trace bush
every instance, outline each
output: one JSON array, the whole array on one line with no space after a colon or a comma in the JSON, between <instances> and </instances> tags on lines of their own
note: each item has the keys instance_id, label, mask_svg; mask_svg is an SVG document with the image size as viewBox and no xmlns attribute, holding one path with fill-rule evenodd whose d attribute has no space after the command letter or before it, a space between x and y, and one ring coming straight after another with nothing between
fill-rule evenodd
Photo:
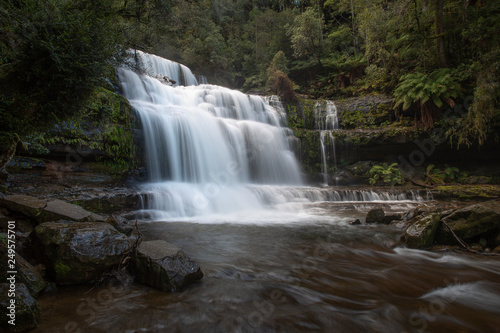
<instances>
[{"instance_id":1,"label":"bush","mask_svg":"<svg viewBox=\"0 0 500 333\"><path fill-rule=\"evenodd\" d=\"M369 180L370 185L375 185L377 182L382 181L386 184L392 186L396 185L400 185L404 183L404 178L398 168L398 163L394 163L386 167L378 165L376 165L371 168L369 172L371 178Z\"/></svg>"}]
</instances>

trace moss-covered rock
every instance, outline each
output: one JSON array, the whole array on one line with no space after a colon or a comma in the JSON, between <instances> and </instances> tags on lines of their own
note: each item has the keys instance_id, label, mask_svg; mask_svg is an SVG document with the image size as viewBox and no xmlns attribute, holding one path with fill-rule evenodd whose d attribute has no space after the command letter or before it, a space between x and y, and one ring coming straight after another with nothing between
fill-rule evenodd
<instances>
[{"instance_id":1,"label":"moss-covered rock","mask_svg":"<svg viewBox=\"0 0 500 333\"><path fill-rule=\"evenodd\" d=\"M496 200L468 206L454 211L442 219L455 233L460 239L467 240L488 232L495 231L500 227L500 200ZM455 238L448 228L443 224L441 224L436 239L439 244L446 244L453 245L457 243Z\"/></svg>"},{"instance_id":2,"label":"moss-covered rock","mask_svg":"<svg viewBox=\"0 0 500 333\"><path fill-rule=\"evenodd\" d=\"M38 304L23 283L16 283L14 289L10 283L0 283L0 327L3 329L2 332L25 332L36 328L40 320L40 309ZM14 290L15 297L9 297L9 293ZM15 311L10 308L15 306ZM13 299L15 303L12 303Z\"/></svg>"},{"instance_id":3,"label":"moss-covered rock","mask_svg":"<svg viewBox=\"0 0 500 333\"><path fill-rule=\"evenodd\" d=\"M42 260L46 263L48 271L54 278L57 283L66 285L82 283L92 280L120 263L124 254L131 249L134 241L118 231L108 223L91 222L87 223L83 222L65 223L47 222L36 227L33 233L33 241L40 249L42 256Z\"/></svg>"},{"instance_id":4,"label":"moss-covered rock","mask_svg":"<svg viewBox=\"0 0 500 333\"><path fill-rule=\"evenodd\" d=\"M0 198L0 206L2 206L31 218L37 217L47 205L45 201L38 199L34 197L23 195L8 195Z\"/></svg>"},{"instance_id":5,"label":"moss-covered rock","mask_svg":"<svg viewBox=\"0 0 500 333\"><path fill-rule=\"evenodd\" d=\"M113 170L118 172L131 168L141 163L136 154L138 150L135 140L136 131L138 125L133 114L133 109L125 98L113 92L103 88L97 88L90 98L87 106L82 112L83 116L76 120L70 121L59 125L53 130L35 139L48 147L52 154L56 155L61 154L67 155L69 151L77 152L80 157L86 161L97 160L105 164L114 166Z\"/></svg>"},{"instance_id":6,"label":"moss-covered rock","mask_svg":"<svg viewBox=\"0 0 500 333\"><path fill-rule=\"evenodd\" d=\"M414 221L411 221L411 225L407 228L405 232L401 238L402 243L409 247L414 248L426 248L432 245L434 241L437 229L438 229L440 219L440 215L436 213L426 214L420 215L414 218Z\"/></svg>"}]
</instances>

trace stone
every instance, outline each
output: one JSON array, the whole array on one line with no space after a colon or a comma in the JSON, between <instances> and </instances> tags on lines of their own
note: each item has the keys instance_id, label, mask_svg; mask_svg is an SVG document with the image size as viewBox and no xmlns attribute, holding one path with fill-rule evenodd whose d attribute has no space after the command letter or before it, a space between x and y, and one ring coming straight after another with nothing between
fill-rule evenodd
<instances>
[{"instance_id":1,"label":"stone","mask_svg":"<svg viewBox=\"0 0 500 333\"><path fill-rule=\"evenodd\" d=\"M401 238L402 243L411 248L427 248L433 244L440 220L439 214L435 213L430 213L428 214L420 215L414 218L414 222L408 227L404 233Z\"/></svg>"},{"instance_id":2,"label":"stone","mask_svg":"<svg viewBox=\"0 0 500 333\"><path fill-rule=\"evenodd\" d=\"M132 262L132 269L138 282L145 284L163 291L179 291L203 277L201 269L197 263L189 258L181 249L174 245L162 240L156 240L152 241L143 241L136 250Z\"/></svg>"},{"instance_id":3,"label":"stone","mask_svg":"<svg viewBox=\"0 0 500 333\"><path fill-rule=\"evenodd\" d=\"M0 198L0 205L4 206L9 209L27 216L33 218L38 216L46 206L48 204L44 201L30 196L22 195L8 195Z\"/></svg>"},{"instance_id":4,"label":"stone","mask_svg":"<svg viewBox=\"0 0 500 333\"><path fill-rule=\"evenodd\" d=\"M42 261L46 263L48 275L52 275L58 284L67 285L84 283L94 279L118 265L123 259L125 253L129 252L132 248L134 240L121 233L109 224L100 222L79 222L67 223L47 222L36 227L33 233L33 242L40 249Z\"/></svg>"},{"instance_id":5,"label":"stone","mask_svg":"<svg viewBox=\"0 0 500 333\"><path fill-rule=\"evenodd\" d=\"M498 246L494 248L492 252L495 253L500 253L500 246Z\"/></svg>"},{"instance_id":6,"label":"stone","mask_svg":"<svg viewBox=\"0 0 500 333\"><path fill-rule=\"evenodd\" d=\"M392 213L394 214L386 215L385 215L383 224L395 224L400 221L402 220L402 214L398 214Z\"/></svg>"},{"instance_id":7,"label":"stone","mask_svg":"<svg viewBox=\"0 0 500 333\"><path fill-rule=\"evenodd\" d=\"M463 240L467 240L483 234L489 232L496 230L500 225L500 200L495 200L467 206L456 210L442 219L453 230L457 236ZM446 225L442 224L439 229L436 241L440 244L445 244L454 245L457 241Z\"/></svg>"},{"instance_id":8,"label":"stone","mask_svg":"<svg viewBox=\"0 0 500 333\"><path fill-rule=\"evenodd\" d=\"M15 269L8 269L12 271L17 271L16 277L16 281L25 284L32 296L36 296L46 287L46 283L40 273L18 253L14 251ZM7 235L0 233L0 260L5 266L3 267L8 267L9 259L8 253L7 240ZM8 275L7 270L0 270L0 281L6 281Z\"/></svg>"},{"instance_id":9,"label":"stone","mask_svg":"<svg viewBox=\"0 0 500 333\"><path fill-rule=\"evenodd\" d=\"M88 211L81 207L76 205L71 204L62 200L56 199L55 200L49 201L46 206L41 213L36 219L41 223L51 221L61 220L84 221L88 221L93 219L93 213Z\"/></svg>"},{"instance_id":10,"label":"stone","mask_svg":"<svg viewBox=\"0 0 500 333\"><path fill-rule=\"evenodd\" d=\"M107 220L106 222L110 224L116 228L119 231L129 236L131 235L135 228L135 222L134 222L116 214L112 214Z\"/></svg>"},{"instance_id":11,"label":"stone","mask_svg":"<svg viewBox=\"0 0 500 333\"><path fill-rule=\"evenodd\" d=\"M366 217L366 222L367 224L380 223L384 223L385 221L385 215L384 210L380 208L376 208L369 211Z\"/></svg>"},{"instance_id":12,"label":"stone","mask_svg":"<svg viewBox=\"0 0 500 333\"><path fill-rule=\"evenodd\" d=\"M38 304L34 297L29 293L28 289L23 283L15 283L15 297L11 298L9 296L9 291L13 286L8 283L0 283L0 328L3 328L2 332L25 332L36 328L40 320L40 309ZM8 307L13 299L15 300L15 326L8 323L11 319L10 314L10 310Z\"/></svg>"},{"instance_id":13,"label":"stone","mask_svg":"<svg viewBox=\"0 0 500 333\"><path fill-rule=\"evenodd\" d=\"M469 248L474 251L481 252L483 251L483 246L481 244L477 243L474 243L470 245Z\"/></svg>"},{"instance_id":14,"label":"stone","mask_svg":"<svg viewBox=\"0 0 500 333\"><path fill-rule=\"evenodd\" d=\"M354 220L353 220L348 223L351 225L361 225L361 221L358 219Z\"/></svg>"}]
</instances>

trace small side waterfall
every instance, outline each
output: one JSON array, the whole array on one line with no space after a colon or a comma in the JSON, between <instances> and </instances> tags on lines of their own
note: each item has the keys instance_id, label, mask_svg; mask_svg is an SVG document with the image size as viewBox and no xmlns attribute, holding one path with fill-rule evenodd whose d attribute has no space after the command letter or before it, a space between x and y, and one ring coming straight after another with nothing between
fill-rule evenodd
<instances>
[{"instance_id":1,"label":"small side waterfall","mask_svg":"<svg viewBox=\"0 0 500 333\"><path fill-rule=\"evenodd\" d=\"M338 129L338 124L337 109L333 101L319 101L314 105L315 121L315 129L320 130L320 147L322 162L323 186L328 186L328 176L327 153L332 155L335 166L336 162L335 139L331 131ZM330 150L327 149L328 146Z\"/></svg>"}]
</instances>

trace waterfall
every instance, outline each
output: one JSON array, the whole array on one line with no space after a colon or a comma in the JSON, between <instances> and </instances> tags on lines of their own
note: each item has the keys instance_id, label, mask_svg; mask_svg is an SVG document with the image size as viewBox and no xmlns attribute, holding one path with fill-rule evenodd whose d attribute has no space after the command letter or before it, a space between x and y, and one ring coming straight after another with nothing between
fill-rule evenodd
<instances>
[{"instance_id":1,"label":"waterfall","mask_svg":"<svg viewBox=\"0 0 500 333\"><path fill-rule=\"evenodd\" d=\"M209 84L199 84L195 77L187 67L156 56L134 51L128 64L118 68L117 73L120 84L120 93L129 100L141 124L144 138L145 161L149 181L139 191L145 208L151 218L163 220L231 214L245 214L272 208L289 212L289 203L302 203L324 201L418 201L423 199L419 193L397 192L379 192L359 190L331 190L304 186L299 165L290 147L291 142L297 143L293 131L286 127L286 113L277 95L264 98ZM318 106L318 126L322 131L321 142L323 146L326 166L326 145L334 146L331 131L337 127L335 104L326 101L323 107Z\"/></svg>"},{"instance_id":2,"label":"waterfall","mask_svg":"<svg viewBox=\"0 0 500 333\"><path fill-rule=\"evenodd\" d=\"M280 125L286 115L282 110L278 111L262 98L221 87L206 84L198 85L192 73L187 68L156 56L138 52L136 62L118 69L121 93L129 100L140 121L144 135L146 163L150 182L146 191L156 194L157 198L148 200L148 208L169 212L173 215L185 216L223 212L238 209L256 209L262 206L255 194L246 187L251 184L302 185L302 179L298 162L289 147L287 138L290 134L290 130ZM173 86L161 80L161 74L179 82L194 84L187 86ZM179 69L183 70L182 82L179 78ZM139 66L139 73L133 70Z\"/></svg>"},{"instance_id":3,"label":"waterfall","mask_svg":"<svg viewBox=\"0 0 500 333\"><path fill-rule=\"evenodd\" d=\"M337 129L338 129L338 124L337 109L333 101L319 101L314 104L315 124L315 129L320 131L320 147L322 162L323 186L328 186L328 176L327 153L331 153L333 157L334 163L336 165L335 139L331 131ZM331 151L327 151L327 145L331 147Z\"/></svg>"}]
</instances>

